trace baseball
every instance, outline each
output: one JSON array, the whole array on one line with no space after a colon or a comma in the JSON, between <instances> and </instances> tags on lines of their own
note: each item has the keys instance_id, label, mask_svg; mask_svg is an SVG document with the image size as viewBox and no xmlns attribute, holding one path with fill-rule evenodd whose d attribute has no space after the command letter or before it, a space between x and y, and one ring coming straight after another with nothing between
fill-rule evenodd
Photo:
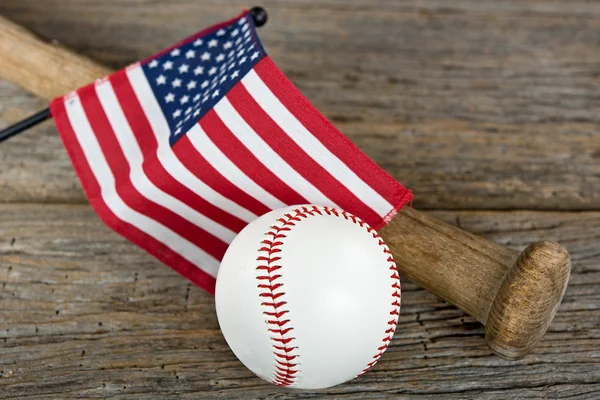
<instances>
[{"instance_id":1,"label":"baseball","mask_svg":"<svg viewBox=\"0 0 600 400\"><path fill-rule=\"evenodd\" d=\"M398 321L401 297L398 272L389 249L374 229L354 215L335 208L308 205L283 208L265 214L245 227L233 241L224 256L218 274L216 288L216 307L219 323L227 343L242 363L261 378L276 385L307 389L318 389L334 386L363 374L377 362L391 341Z\"/></svg>"}]
</instances>

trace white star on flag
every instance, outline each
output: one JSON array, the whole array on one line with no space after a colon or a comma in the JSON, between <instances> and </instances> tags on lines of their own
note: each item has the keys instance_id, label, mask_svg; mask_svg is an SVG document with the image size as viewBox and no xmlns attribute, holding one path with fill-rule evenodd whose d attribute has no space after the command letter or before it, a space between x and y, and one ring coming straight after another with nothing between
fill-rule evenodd
<instances>
[{"instance_id":1,"label":"white star on flag","mask_svg":"<svg viewBox=\"0 0 600 400\"><path fill-rule=\"evenodd\" d=\"M150 68L156 68L154 67L158 66L158 61L155 59L153 60L148 64Z\"/></svg>"},{"instance_id":2,"label":"white star on flag","mask_svg":"<svg viewBox=\"0 0 600 400\"><path fill-rule=\"evenodd\" d=\"M170 103L174 101L175 97L173 93L169 93L166 97L165 95L165 101L166 103Z\"/></svg>"},{"instance_id":3,"label":"white star on flag","mask_svg":"<svg viewBox=\"0 0 600 400\"><path fill-rule=\"evenodd\" d=\"M219 96L220 92L218 89L212 94L213 99L214 98L215 98Z\"/></svg>"},{"instance_id":4,"label":"white star on flag","mask_svg":"<svg viewBox=\"0 0 600 400\"><path fill-rule=\"evenodd\" d=\"M217 62L220 62L224 60L225 59L225 55L221 53L221 54L218 55L216 59Z\"/></svg>"},{"instance_id":5,"label":"white star on flag","mask_svg":"<svg viewBox=\"0 0 600 400\"><path fill-rule=\"evenodd\" d=\"M173 66L173 62L169 61L166 61L163 65L163 69L166 70L171 70Z\"/></svg>"},{"instance_id":6,"label":"white star on flag","mask_svg":"<svg viewBox=\"0 0 600 400\"><path fill-rule=\"evenodd\" d=\"M215 74L217 72L217 68L216 67L212 67L209 71L209 75L211 75L211 76Z\"/></svg>"},{"instance_id":7,"label":"white star on flag","mask_svg":"<svg viewBox=\"0 0 600 400\"><path fill-rule=\"evenodd\" d=\"M257 58L259 57L259 52L254 52L251 57L251 61L253 61Z\"/></svg>"},{"instance_id":8,"label":"white star on flag","mask_svg":"<svg viewBox=\"0 0 600 400\"><path fill-rule=\"evenodd\" d=\"M204 68L200 66L197 67L193 70L195 71L193 71L196 76L199 75L203 74L204 70Z\"/></svg>"},{"instance_id":9,"label":"white star on flag","mask_svg":"<svg viewBox=\"0 0 600 400\"><path fill-rule=\"evenodd\" d=\"M187 85L187 89L190 90L196 88L197 82L195 81L190 81Z\"/></svg>"},{"instance_id":10,"label":"white star on flag","mask_svg":"<svg viewBox=\"0 0 600 400\"><path fill-rule=\"evenodd\" d=\"M231 36L234 37L238 35L239 34L239 30L237 29L236 29L231 32Z\"/></svg>"},{"instance_id":11,"label":"white star on flag","mask_svg":"<svg viewBox=\"0 0 600 400\"><path fill-rule=\"evenodd\" d=\"M208 81L204 81L201 85L201 88L204 89L209 86L209 82Z\"/></svg>"},{"instance_id":12,"label":"white star on flag","mask_svg":"<svg viewBox=\"0 0 600 400\"><path fill-rule=\"evenodd\" d=\"M234 79L239 77L239 70L237 70L233 72L231 76L231 79Z\"/></svg>"},{"instance_id":13,"label":"white star on flag","mask_svg":"<svg viewBox=\"0 0 600 400\"><path fill-rule=\"evenodd\" d=\"M166 83L166 78L165 76L161 74L156 80L157 84L157 85L161 85Z\"/></svg>"},{"instance_id":14,"label":"white star on flag","mask_svg":"<svg viewBox=\"0 0 600 400\"><path fill-rule=\"evenodd\" d=\"M185 55L187 59L191 59L191 58L195 57L195 51L190 49L190 50L187 51Z\"/></svg>"},{"instance_id":15,"label":"white star on flag","mask_svg":"<svg viewBox=\"0 0 600 400\"><path fill-rule=\"evenodd\" d=\"M201 55L201 59L202 61L206 61L210 60L211 56L211 54L207 52L205 52Z\"/></svg>"},{"instance_id":16,"label":"white star on flag","mask_svg":"<svg viewBox=\"0 0 600 400\"><path fill-rule=\"evenodd\" d=\"M180 87L182 82L181 79L177 78L178 79L175 79L172 83L173 88Z\"/></svg>"},{"instance_id":17,"label":"white star on flag","mask_svg":"<svg viewBox=\"0 0 600 400\"><path fill-rule=\"evenodd\" d=\"M197 47L203 44L203 43L202 39L198 39L194 41L193 44L196 48Z\"/></svg>"},{"instance_id":18,"label":"white star on flag","mask_svg":"<svg viewBox=\"0 0 600 400\"><path fill-rule=\"evenodd\" d=\"M180 109L178 109L173 113L173 117L176 118L180 117L182 112Z\"/></svg>"},{"instance_id":19,"label":"white star on flag","mask_svg":"<svg viewBox=\"0 0 600 400\"><path fill-rule=\"evenodd\" d=\"M190 67L186 64L182 64L179 68L179 73L184 73L188 72L189 68Z\"/></svg>"},{"instance_id":20,"label":"white star on flag","mask_svg":"<svg viewBox=\"0 0 600 400\"><path fill-rule=\"evenodd\" d=\"M173 56L174 57L179 55L180 53L180 49L177 48L170 52L171 56Z\"/></svg>"},{"instance_id":21,"label":"white star on flag","mask_svg":"<svg viewBox=\"0 0 600 400\"><path fill-rule=\"evenodd\" d=\"M232 47L233 45L234 44L230 41L229 41L227 42L223 45L224 50L225 49L226 50Z\"/></svg>"},{"instance_id":22,"label":"white star on flag","mask_svg":"<svg viewBox=\"0 0 600 400\"><path fill-rule=\"evenodd\" d=\"M225 35L226 31L224 29L220 29L217 33L217 36L221 36Z\"/></svg>"},{"instance_id":23,"label":"white star on flag","mask_svg":"<svg viewBox=\"0 0 600 400\"><path fill-rule=\"evenodd\" d=\"M188 102L189 100L189 96L185 95L181 98L180 102L182 105Z\"/></svg>"},{"instance_id":24,"label":"white star on flag","mask_svg":"<svg viewBox=\"0 0 600 400\"><path fill-rule=\"evenodd\" d=\"M210 48L216 47L218 45L218 41L215 39L213 39L209 41L208 46Z\"/></svg>"}]
</instances>

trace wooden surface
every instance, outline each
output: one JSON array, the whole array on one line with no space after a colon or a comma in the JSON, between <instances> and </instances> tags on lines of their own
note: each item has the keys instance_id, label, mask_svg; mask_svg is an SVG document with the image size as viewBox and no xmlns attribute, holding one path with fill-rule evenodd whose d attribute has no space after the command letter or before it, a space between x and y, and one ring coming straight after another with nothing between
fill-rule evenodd
<instances>
[{"instance_id":1,"label":"wooden surface","mask_svg":"<svg viewBox=\"0 0 600 400\"><path fill-rule=\"evenodd\" d=\"M599 108L600 70L600 5L594 2L510 1L427 1L307 0L303 1L264 1L272 19L260 34L267 51L310 100L367 153L416 193L415 207L431 209L431 214L496 242L519 249L536 240L559 240L572 253L573 271L566 297L544 340L529 357L515 363L492 356L483 339L483 328L464 314L404 279L402 319L391 347L373 371L345 385L322 392L292 392L274 388L253 377L228 350L218 330L212 298L105 228L88 206L53 126L49 122L0 146L0 398L25 398L317 398L330 393L342 398L600 398L600 252L600 157ZM247 2L181 1L3 0L0 13L30 29L115 68L151 54L199 28L236 14ZM44 103L7 82L0 82L0 127L45 107Z\"/></svg>"},{"instance_id":2,"label":"wooden surface","mask_svg":"<svg viewBox=\"0 0 600 400\"><path fill-rule=\"evenodd\" d=\"M494 353L506 359L518 359L529 353L544 335L554 316L566 290L571 266L568 252L557 242L543 241L533 243L521 254L508 248L477 236L406 206L380 231L381 237L385 240L397 262L399 272L409 279L467 313L486 326L485 338ZM111 73L108 68L53 43L44 41L25 29L4 17L0 17L0 54L7 54L0 61L0 77L20 86L36 96L49 101L55 96L85 85Z\"/></svg>"}]
</instances>

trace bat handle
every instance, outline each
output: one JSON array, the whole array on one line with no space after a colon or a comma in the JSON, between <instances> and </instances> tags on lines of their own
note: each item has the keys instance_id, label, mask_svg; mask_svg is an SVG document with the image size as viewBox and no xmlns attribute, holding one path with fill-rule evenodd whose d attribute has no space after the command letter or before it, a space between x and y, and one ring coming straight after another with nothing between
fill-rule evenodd
<instances>
[{"instance_id":1,"label":"bat handle","mask_svg":"<svg viewBox=\"0 0 600 400\"><path fill-rule=\"evenodd\" d=\"M555 242L540 242L530 245L521 253L473 235L413 209L405 208L387 225L380 232L393 254L402 275L457 306L486 326L486 339L491 351L504 358L516 359L528 354L543 336L551 322L564 295L570 272L570 260L567 251Z\"/></svg>"},{"instance_id":2,"label":"bat handle","mask_svg":"<svg viewBox=\"0 0 600 400\"><path fill-rule=\"evenodd\" d=\"M530 352L544 335L552 320L565 293L570 273L570 258L568 252L558 243L546 241L541 241L528 246L519 256L513 265L508 267L508 270L493 301L488 314L485 331L487 344L493 352L507 359L518 359Z\"/></svg>"}]
</instances>

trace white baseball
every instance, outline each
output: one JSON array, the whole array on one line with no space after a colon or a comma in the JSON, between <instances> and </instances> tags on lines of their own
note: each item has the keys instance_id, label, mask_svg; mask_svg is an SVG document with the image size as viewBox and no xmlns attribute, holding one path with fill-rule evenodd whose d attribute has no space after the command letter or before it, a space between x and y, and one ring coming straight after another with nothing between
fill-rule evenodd
<instances>
[{"instance_id":1,"label":"white baseball","mask_svg":"<svg viewBox=\"0 0 600 400\"><path fill-rule=\"evenodd\" d=\"M260 378L277 385L308 389L318 389L337 385L364 373L377 362L389 344L396 328L400 306L400 284L397 269L389 250L375 230L354 215L333 208L308 205L287 207L269 212L251 223L233 240L222 261L218 274L216 288L216 309L221 329L227 342L237 357Z\"/></svg>"}]
</instances>

